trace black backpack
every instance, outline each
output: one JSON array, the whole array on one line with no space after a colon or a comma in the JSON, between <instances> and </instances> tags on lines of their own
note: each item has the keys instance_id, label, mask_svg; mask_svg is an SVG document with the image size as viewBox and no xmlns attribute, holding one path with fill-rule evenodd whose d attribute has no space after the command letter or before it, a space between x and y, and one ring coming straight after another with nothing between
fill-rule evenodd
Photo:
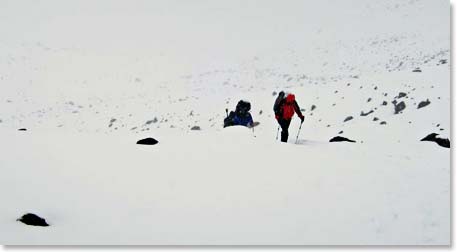
<instances>
[{"instance_id":1,"label":"black backpack","mask_svg":"<svg viewBox=\"0 0 457 252\"><path fill-rule=\"evenodd\" d=\"M235 111L235 113L239 115L243 115L247 114L250 110L251 109L251 105L248 101L240 100L237 105Z\"/></svg>"},{"instance_id":2,"label":"black backpack","mask_svg":"<svg viewBox=\"0 0 457 252\"><path fill-rule=\"evenodd\" d=\"M273 108L275 115L280 115L281 113L281 109L280 105L281 101L283 101L285 98L285 94L282 90L278 95L275 101Z\"/></svg>"}]
</instances>

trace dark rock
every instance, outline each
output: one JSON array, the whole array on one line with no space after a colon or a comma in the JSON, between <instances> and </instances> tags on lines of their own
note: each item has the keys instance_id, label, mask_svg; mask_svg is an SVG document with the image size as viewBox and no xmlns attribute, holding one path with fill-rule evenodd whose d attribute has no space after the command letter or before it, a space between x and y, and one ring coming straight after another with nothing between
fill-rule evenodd
<instances>
[{"instance_id":1,"label":"dark rock","mask_svg":"<svg viewBox=\"0 0 457 252\"><path fill-rule=\"evenodd\" d=\"M380 125L386 125L388 123L386 121L382 121L381 123L380 121Z\"/></svg>"},{"instance_id":2,"label":"dark rock","mask_svg":"<svg viewBox=\"0 0 457 252\"><path fill-rule=\"evenodd\" d=\"M412 71L413 72L422 72L420 68L417 68Z\"/></svg>"},{"instance_id":3,"label":"dark rock","mask_svg":"<svg viewBox=\"0 0 457 252\"><path fill-rule=\"evenodd\" d=\"M341 134L345 132L341 131L337 134Z\"/></svg>"},{"instance_id":4,"label":"dark rock","mask_svg":"<svg viewBox=\"0 0 457 252\"><path fill-rule=\"evenodd\" d=\"M193 130L201 130L200 126L194 126L190 129Z\"/></svg>"},{"instance_id":5,"label":"dark rock","mask_svg":"<svg viewBox=\"0 0 457 252\"><path fill-rule=\"evenodd\" d=\"M431 102L427 99L426 101L422 101L419 103L417 108L419 109L423 107L428 106Z\"/></svg>"},{"instance_id":6,"label":"dark rock","mask_svg":"<svg viewBox=\"0 0 457 252\"><path fill-rule=\"evenodd\" d=\"M376 117L375 118L374 116L373 121L378 121L380 119Z\"/></svg>"},{"instance_id":7,"label":"dark rock","mask_svg":"<svg viewBox=\"0 0 457 252\"><path fill-rule=\"evenodd\" d=\"M261 109L259 112L259 115L262 115L263 111Z\"/></svg>"},{"instance_id":8,"label":"dark rock","mask_svg":"<svg viewBox=\"0 0 457 252\"><path fill-rule=\"evenodd\" d=\"M351 116L349 116L345 118L344 121L345 122L352 120L354 118Z\"/></svg>"},{"instance_id":9,"label":"dark rock","mask_svg":"<svg viewBox=\"0 0 457 252\"><path fill-rule=\"evenodd\" d=\"M400 92L397 97L398 98L406 97L408 95L406 93L402 92Z\"/></svg>"},{"instance_id":10,"label":"dark rock","mask_svg":"<svg viewBox=\"0 0 457 252\"><path fill-rule=\"evenodd\" d=\"M152 138L144 138L146 139L142 139L138 141L137 140L137 144L144 145L154 145L158 143L158 141L156 139Z\"/></svg>"},{"instance_id":11,"label":"dark rock","mask_svg":"<svg viewBox=\"0 0 457 252\"><path fill-rule=\"evenodd\" d=\"M382 101L384 102L380 105L384 106L388 105L388 102L386 101Z\"/></svg>"},{"instance_id":12,"label":"dark rock","mask_svg":"<svg viewBox=\"0 0 457 252\"><path fill-rule=\"evenodd\" d=\"M357 141L351 140L349 139L344 137L338 136L336 136L329 140L329 142L351 142L355 143Z\"/></svg>"},{"instance_id":13,"label":"dark rock","mask_svg":"<svg viewBox=\"0 0 457 252\"><path fill-rule=\"evenodd\" d=\"M450 143L449 139L445 138L447 139L436 137L440 134L432 133L431 133L419 141L427 141L434 142L441 146L442 147L446 148L450 148Z\"/></svg>"},{"instance_id":14,"label":"dark rock","mask_svg":"<svg viewBox=\"0 0 457 252\"><path fill-rule=\"evenodd\" d=\"M439 62L439 64L446 64L447 62L447 60L445 59L441 59Z\"/></svg>"},{"instance_id":15,"label":"dark rock","mask_svg":"<svg viewBox=\"0 0 457 252\"><path fill-rule=\"evenodd\" d=\"M396 103L396 100L394 104L395 114L397 114L404 110L406 107L405 103L402 100L400 103Z\"/></svg>"},{"instance_id":16,"label":"dark rock","mask_svg":"<svg viewBox=\"0 0 457 252\"><path fill-rule=\"evenodd\" d=\"M112 127L114 122L116 122L117 119L113 118L110 120L109 126L107 127Z\"/></svg>"},{"instance_id":17,"label":"dark rock","mask_svg":"<svg viewBox=\"0 0 457 252\"><path fill-rule=\"evenodd\" d=\"M379 88L376 86L375 85L374 90L377 90Z\"/></svg>"},{"instance_id":18,"label":"dark rock","mask_svg":"<svg viewBox=\"0 0 457 252\"><path fill-rule=\"evenodd\" d=\"M277 94L277 92L275 91L273 91L272 96L276 96Z\"/></svg>"},{"instance_id":19,"label":"dark rock","mask_svg":"<svg viewBox=\"0 0 457 252\"><path fill-rule=\"evenodd\" d=\"M18 129L18 131L27 131L27 129L25 128L22 128Z\"/></svg>"},{"instance_id":20,"label":"dark rock","mask_svg":"<svg viewBox=\"0 0 457 252\"><path fill-rule=\"evenodd\" d=\"M374 112L373 110L368 111L370 112L364 113L362 110L360 116L366 116Z\"/></svg>"},{"instance_id":21,"label":"dark rock","mask_svg":"<svg viewBox=\"0 0 457 252\"><path fill-rule=\"evenodd\" d=\"M372 99L373 98L368 98L367 102L370 102Z\"/></svg>"},{"instance_id":22,"label":"dark rock","mask_svg":"<svg viewBox=\"0 0 457 252\"><path fill-rule=\"evenodd\" d=\"M146 121L145 124L146 125L148 125L152 123L157 123L158 121L157 117L154 118L154 119Z\"/></svg>"},{"instance_id":23,"label":"dark rock","mask_svg":"<svg viewBox=\"0 0 457 252\"><path fill-rule=\"evenodd\" d=\"M38 226L49 226L49 225L46 221L46 220L32 213L28 213L24 215L20 218L16 220L19 221L27 225Z\"/></svg>"},{"instance_id":24,"label":"dark rock","mask_svg":"<svg viewBox=\"0 0 457 252\"><path fill-rule=\"evenodd\" d=\"M315 108L316 110L316 106L314 105L311 106L311 110L312 112Z\"/></svg>"}]
</instances>

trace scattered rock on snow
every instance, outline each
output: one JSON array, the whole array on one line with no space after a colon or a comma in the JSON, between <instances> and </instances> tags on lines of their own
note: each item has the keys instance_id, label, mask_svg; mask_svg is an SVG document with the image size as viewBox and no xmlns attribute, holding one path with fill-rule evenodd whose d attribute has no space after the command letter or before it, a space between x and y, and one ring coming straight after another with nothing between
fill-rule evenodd
<instances>
[{"instance_id":1,"label":"scattered rock on snow","mask_svg":"<svg viewBox=\"0 0 457 252\"><path fill-rule=\"evenodd\" d=\"M352 120L354 118L351 116L349 116L345 118L344 121L345 122Z\"/></svg>"},{"instance_id":2,"label":"scattered rock on snow","mask_svg":"<svg viewBox=\"0 0 457 252\"><path fill-rule=\"evenodd\" d=\"M16 220L19 221L27 225L38 226L49 226L49 225L46 221L46 220L32 213L28 213L24 215L20 218Z\"/></svg>"},{"instance_id":3,"label":"scattered rock on snow","mask_svg":"<svg viewBox=\"0 0 457 252\"><path fill-rule=\"evenodd\" d=\"M343 137L339 136L336 136L329 140L329 142L351 142L355 143L356 141Z\"/></svg>"},{"instance_id":4,"label":"scattered rock on snow","mask_svg":"<svg viewBox=\"0 0 457 252\"><path fill-rule=\"evenodd\" d=\"M407 95L407 94L403 92L400 92L396 98L400 98L408 96Z\"/></svg>"},{"instance_id":5,"label":"scattered rock on snow","mask_svg":"<svg viewBox=\"0 0 457 252\"><path fill-rule=\"evenodd\" d=\"M154 145L158 143L158 141L156 139L152 138L144 138L146 139L142 139L138 141L137 140L137 144L144 145Z\"/></svg>"},{"instance_id":6,"label":"scattered rock on snow","mask_svg":"<svg viewBox=\"0 0 457 252\"><path fill-rule=\"evenodd\" d=\"M112 127L114 122L116 122L117 119L113 118L110 120L109 127Z\"/></svg>"},{"instance_id":7,"label":"scattered rock on snow","mask_svg":"<svg viewBox=\"0 0 457 252\"><path fill-rule=\"evenodd\" d=\"M446 148L450 148L450 143L449 139L442 138L436 137L440 134L432 133L431 133L419 141L429 141L434 142L441 146L442 147Z\"/></svg>"},{"instance_id":8,"label":"scattered rock on snow","mask_svg":"<svg viewBox=\"0 0 457 252\"><path fill-rule=\"evenodd\" d=\"M370 111L366 113L365 114L362 110L360 116L366 116L374 112L374 110L370 110Z\"/></svg>"},{"instance_id":9,"label":"scattered rock on snow","mask_svg":"<svg viewBox=\"0 0 457 252\"><path fill-rule=\"evenodd\" d=\"M427 99L426 101L422 101L419 103L417 108L419 109L423 107L428 106L431 102Z\"/></svg>"},{"instance_id":10,"label":"scattered rock on snow","mask_svg":"<svg viewBox=\"0 0 457 252\"><path fill-rule=\"evenodd\" d=\"M398 104L396 100L393 101L394 106L395 114L397 114L404 110L406 107L405 103L402 101L399 103Z\"/></svg>"},{"instance_id":11,"label":"scattered rock on snow","mask_svg":"<svg viewBox=\"0 0 457 252\"><path fill-rule=\"evenodd\" d=\"M152 123L157 123L158 121L157 117L154 118L154 119L146 121L145 125L148 125Z\"/></svg>"}]
</instances>

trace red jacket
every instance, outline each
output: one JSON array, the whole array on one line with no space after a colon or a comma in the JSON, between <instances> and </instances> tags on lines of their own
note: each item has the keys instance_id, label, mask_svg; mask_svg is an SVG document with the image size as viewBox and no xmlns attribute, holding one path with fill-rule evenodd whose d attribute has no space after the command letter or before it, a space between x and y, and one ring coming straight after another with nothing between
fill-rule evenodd
<instances>
[{"instance_id":1,"label":"red jacket","mask_svg":"<svg viewBox=\"0 0 457 252\"><path fill-rule=\"evenodd\" d=\"M298 113L296 114L301 118L303 118L303 116L293 94L289 94L286 98L280 101L278 105L279 109L279 114L274 115L277 119L281 118L282 119L289 120L293 117L294 113Z\"/></svg>"}]
</instances>

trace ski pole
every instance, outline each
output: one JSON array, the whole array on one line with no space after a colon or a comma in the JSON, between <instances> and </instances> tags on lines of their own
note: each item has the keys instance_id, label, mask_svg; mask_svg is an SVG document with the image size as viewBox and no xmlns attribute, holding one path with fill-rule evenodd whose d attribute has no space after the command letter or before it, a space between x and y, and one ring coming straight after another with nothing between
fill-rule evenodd
<instances>
[{"instance_id":1,"label":"ski pole","mask_svg":"<svg viewBox=\"0 0 457 252\"><path fill-rule=\"evenodd\" d=\"M298 139L301 129L303 122L301 122L300 125L299 130L297 135L295 144L299 143L298 142Z\"/></svg>"},{"instance_id":2,"label":"ski pole","mask_svg":"<svg viewBox=\"0 0 457 252\"><path fill-rule=\"evenodd\" d=\"M228 118L228 108L225 109L226 113L226 114Z\"/></svg>"}]
</instances>

